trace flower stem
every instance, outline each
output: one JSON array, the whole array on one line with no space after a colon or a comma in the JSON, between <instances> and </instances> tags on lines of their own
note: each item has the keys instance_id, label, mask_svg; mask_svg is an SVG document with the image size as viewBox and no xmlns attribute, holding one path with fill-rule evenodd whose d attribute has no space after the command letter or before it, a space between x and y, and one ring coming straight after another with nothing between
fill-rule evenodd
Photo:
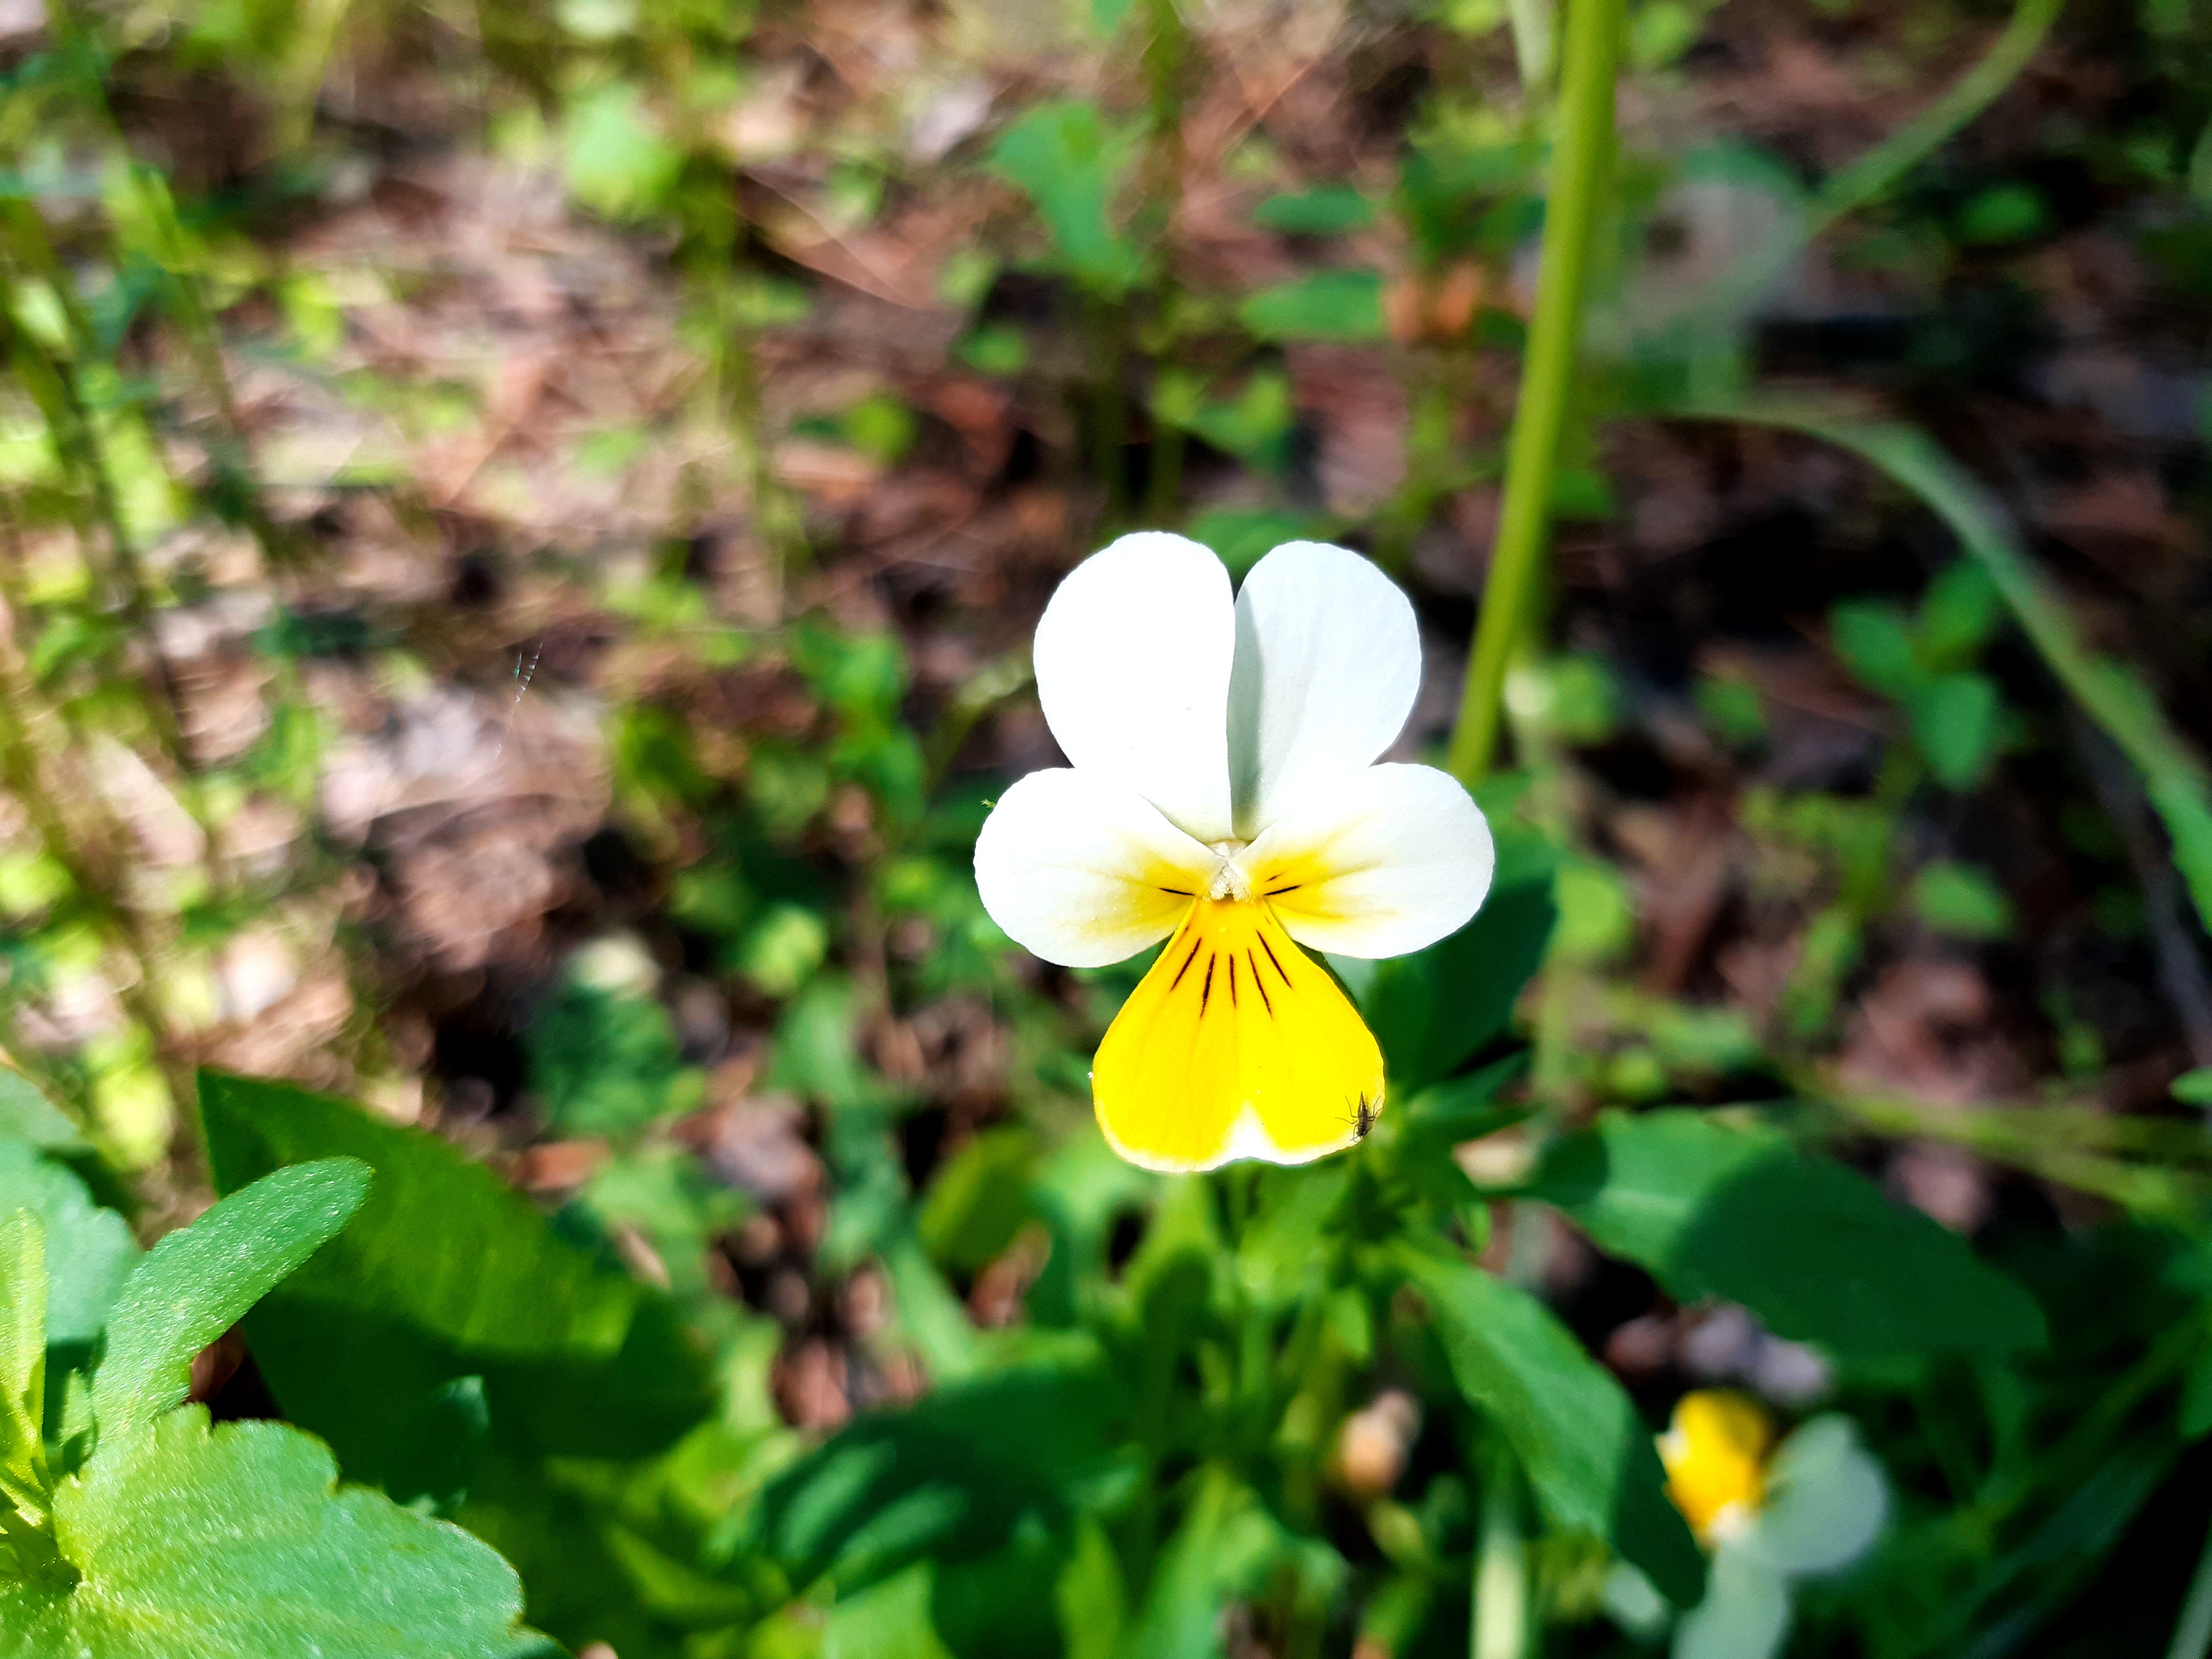
<instances>
[{"instance_id":1,"label":"flower stem","mask_svg":"<svg viewBox=\"0 0 2212 1659\"><path fill-rule=\"evenodd\" d=\"M1521 1526L1518 1465L1501 1440L1492 1446L1484 1472L1482 1508L1473 1577L1474 1611L1469 1644L1470 1659L1524 1659L1528 1649L1529 1620L1527 1549Z\"/></svg>"},{"instance_id":2,"label":"flower stem","mask_svg":"<svg viewBox=\"0 0 2212 1659\"><path fill-rule=\"evenodd\" d=\"M1498 740L1503 682L1536 588L1547 538L1554 468L1567 411L1589 253L1612 147L1615 72L1621 31L1622 0L1571 0L1568 9L1562 92L1538 289L1510 450L1499 525L1448 769L1470 787L1486 773Z\"/></svg>"}]
</instances>

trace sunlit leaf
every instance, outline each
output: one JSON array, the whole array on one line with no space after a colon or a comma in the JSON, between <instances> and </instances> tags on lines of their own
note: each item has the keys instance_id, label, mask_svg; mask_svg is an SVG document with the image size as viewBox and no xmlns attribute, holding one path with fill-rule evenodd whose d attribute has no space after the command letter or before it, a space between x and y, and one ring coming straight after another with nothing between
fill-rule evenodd
<instances>
[{"instance_id":1,"label":"sunlit leaf","mask_svg":"<svg viewBox=\"0 0 2212 1659\"><path fill-rule=\"evenodd\" d=\"M162 1416L140 1433L106 1437L83 1471L56 1493L54 1538L73 1579L0 1580L0 1659L270 1659L273 1655L318 1655L323 1659L391 1659L395 1654L437 1654L449 1659L555 1659L552 1646L520 1626L520 1590L513 1571L489 1548L452 1527L413 1515L367 1489L338 1488L330 1452L313 1438L280 1423L239 1422L210 1431L205 1411L194 1407Z\"/></svg>"},{"instance_id":2,"label":"sunlit leaf","mask_svg":"<svg viewBox=\"0 0 2212 1659\"><path fill-rule=\"evenodd\" d=\"M234 1192L185 1228L169 1234L134 1268L110 1315L104 1355L94 1377L93 1403L104 1441L149 1423L185 1399L191 1359L345 1225L367 1195L371 1172L356 1159L321 1159L272 1172Z\"/></svg>"},{"instance_id":3,"label":"sunlit leaf","mask_svg":"<svg viewBox=\"0 0 2212 1659\"><path fill-rule=\"evenodd\" d=\"M1742 1304L1780 1336L1818 1343L1839 1354L1875 1357L1953 1352L2004 1352L2041 1344L2045 1322L2035 1303L2015 1282L1982 1262L1966 1243L1919 1212L1892 1202L1864 1178L1826 1158L1802 1156L1774 1133L1726 1126L1693 1110L1606 1115L1596 1126L1553 1144L1539 1171L1534 1190L1565 1208L1606 1249L1648 1268L1681 1302L1715 1297Z\"/></svg>"}]
</instances>

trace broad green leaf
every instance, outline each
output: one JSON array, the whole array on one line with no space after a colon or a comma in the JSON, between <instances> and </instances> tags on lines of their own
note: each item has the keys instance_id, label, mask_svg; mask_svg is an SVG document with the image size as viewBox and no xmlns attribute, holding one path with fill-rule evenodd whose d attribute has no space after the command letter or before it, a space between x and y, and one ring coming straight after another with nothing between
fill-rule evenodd
<instances>
[{"instance_id":1,"label":"broad green leaf","mask_svg":"<svg viewBox=\"0 0 2212 1659\"><path fill-rule=\"evenodd\" d=\"M76 1171L44 1156L26 1142L0 1139L0 1213L24 1207L37 1215L45 1231L50 1286L46 1314L46 1341L56 1346L89 1343L106 1324L110 1309L140 1252L124 1218L97 1205Z\"/></svg>"},{"instance_id":2,"label":"broad green leaf","mask_svg":"<svg viewBox=\"0 0 2212 1659\"><path fill-rule=\"evenodd\" d=\"M709 1402L702 1358L664 1298L561 1237L522 1196L437 1136L380 1121L354 1106L277 1084L203 1073L198 1093L216 1184L231 1191L273 1169L308 1158L343 1154L371 1165L377 1177L355 1224L246 1319L246 1334L266 1381L291 1419L330 1439L351 1477L380 1482L392 1476L432 1398L460 1377L482 1377L495 1437L511 1446L605 1456L636 1455L665 1446L704 1414Z\"/></svg>"},{"instance_id":3,"label":"broad green leaf","mask_svg":"<svg viewBox=\"0 0 2212 1659\"><path fill-rule=\"evenodd\" d=\"M1401 1257L1410 1282L1424 1296L1462 1395L1495 1421L1522 1464L1546 1516L1558 1527L1607 1539L1678 1605L1692 1605L1700 1595L1704 1565L1686 1523L1664 1493L1664 1476L1650 1431L1620 1385L1539 1301L1451 1254L1406 1245Z\"/></svg>"},{"instance_id":4,"label":"broad green leaf","mask_svg":"<svg viewBox=\"0 0 2212 1659\"><path fill-rule=\"evenodd\" d=\"M1938 676L1914 688L1905 700L1915 738L1938 781L1949 789L1966 790L1978 785L1994 756L2002 703L1996 685L1986 674L1962 670Z\"/></svg>"},{"instance_id":5,"label":"broad green leaf","mask_svg":"<svg viewBox=\"0 0 2212 1659\"><path fill-rule=\"evenodd\" d=\"M337 1468L324 1445L283 1424L244 1421L210 1431L204 1410L170 1412L138 1435L106 1437L81 1474L64 1483L55 1498L55 1540L75 1579L0 1580L0 1659L262 1659L313 1655L323 1659L392 1659L402 1653L452 1659L556 1659L550 1644L521 1627L520 1585L512 1570L489 1548L449 1525L416 1516L366 1489L336 1489Z\"/></svg>"},{"instance_id":6,"label":"broad green leaf","mask_svg":"<svg viewBox=\"0 0 2212 1659\"><path fill-rule=\"evenodd\" d=\"M9 1067L0 1066L0 1139L16 1139L44 1152L75 1152L85 1145L75 1125L47 1100L24 1075Z\"/></svg>"},{"instance_id":7,"label":"broad green leaf","mask_svg":"<svg viewBox=\"0 0 2212 1659\"><path fill-rule=\"evenodd\" d=\"M1680 1302L1716 1297L1743 1304L1778 1335L1820 1344L1841 1356L1886 1357L1945 1352L2003 1352L2042 1344L2045 1322L2036 1304L2016 1282L1983 1263L1966 1243L1919 1212L1893 1203L1867 1180L1827 1158L1802 1156L1771 1132L1730 1127L1692 1109L1607 1115L1595 1127L1553 1144L1534 1185L1535 1194L1561 1206L1607 1251L1645 1267Z\"/></svg>"},{"instance_id":8,"label":"broad green leaf","mask_svg":"<svg viewBox=\"0 0 2212 1659\"><path fill-rule=\"evenodd\" d=\"M1004 1545L1027 1516L1052 1524L1072 1515L1075 1484L1098 1468L1109 1452L1115 1401L1107 1381L1092 1370L1038 1364L1005 1370L946 1386L910 1407L862 1416L776 1479L765 1492L753 1521L753 1540L804 1584L829 1571L846 1590L876 1581L927 1555L943 1560L984 1554Z\"/></svg>"},{"instance_id":9,"label":"broad green leaf","mask_svg":"<svg viewBox=\"0 0 2212 1659\"><path fill-rule=\"evenodd\" d=\"M48 1293L44 1231L36 1216L24 1209L0 1218L0 1501L13 1505L29 1524L42 1524L49 1494L43 1436L46 1354L46 1312Z\"/></svg>"},{"instance_id":10,"label":"broad green leaf","mask_svg":"<svg viewBox=\"0 0 2212 1659\"><path fill-rule=\"evenodd\" d=\"M1035 106L1000 135L989 153L990 169L1025 192L1035 203L1073 276L1109 299L1120 297L1142 274L1142 258L1135 247L1109 222L1109 207L1132 149L1127 137L1112 131L1095 105L1081 100L1061 100Z\"/></svg>"},{"instance_id":11,"label":"broad green leaf","mask_svg":"<svg viewBox=\"0 0 2212 1659\"><path fill-rule=\"evenodd\" d=\"M104 1441L143 1425L183 1401L189 1391L191 1360L343 1227L367 1196L371 1172L356 1159L331 1158L276 1171L219 1202L189 1226L170 1234L155 1245L127 1279L109 1322L105 1354L94 1377L92 1405Z\"/></svg>"},{"instance_id":12,"label":"broad green leaf","mask_svg":"<svg viewBox=\"0 0 2212 1659\"><path fill-rule=\"evenodd\" d=\"M1262 340L1373 341L1383 338L1382 279L1377 271L1362 269L1325 269L1266 289L1248 298L1239 308L1239 319L1252 335Z\"/></svg>"},{"instance_id":13,"label":"broad green leaf","mask_svg":"<svg viewBox=\"0 0 2212 1659\"><path fill-rule=\"evenodd\" d=\"M1504 1029L1520 993L1541 961L1556 918L1551 869L1546 864L1512 884L1494 889L1474 919L1458 932L1425 950L1379 964L1361 1003L1386 1056L1393 1093L1402 1097L1455 1070Z\"/></svg>"}]
</instances>

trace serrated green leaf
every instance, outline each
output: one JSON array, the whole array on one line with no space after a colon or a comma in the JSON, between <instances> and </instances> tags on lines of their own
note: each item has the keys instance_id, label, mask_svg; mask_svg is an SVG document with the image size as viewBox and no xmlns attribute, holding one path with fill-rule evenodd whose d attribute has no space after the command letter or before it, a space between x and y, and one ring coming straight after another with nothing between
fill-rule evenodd
<instances>
[{"instance_id":1,"label":"serrated green leaf","mask_svg":"<svg viewBox=\"0 0 2212 1659\"><path fill-rule=\"evenodd\" d=\"M28 1525L43 1524L50 1492L43 1441L46 1350L46 1311L48 1296L44 1231L34 1213L20 1209L0 1219L0 1501L12 1504Z\"/></svg>"},{"instance_id":2,"label":"serrated green leaf","mask_svg":"<svg viewBox=\"0 0 2212 1659\"><path fill-rule=\"evenodd\" d=\"M1532 1189L1567 1211L1605 1250L1644 1267L1680 1302L1717 1297L1742 1304L1780 1336L1818 1343L1839 1354L1872 1358L1962 1352L2002 1352L2039 1346L2045 1340L2041 1310L2019 1284L1981 1262L1967 1244L1921 1212L1893 1203L1863 1177L1826 1158L1801 1156L1775 1133L1726 1126L1692 1109L1606 1115L1595 1127L1553 1144Z\"/></svg>"},{"instance_id":3,"label":"serrated green leaf","mask_svg":"<svg viewBox=\"0 0 2212 1659\"><path fill-rule=\"evenodd\" d=\"M238 1422L211 1431L204 1410L195 1407L161 1416L144 1433L106 1438L80 1475L64 1482L55 1497L55 1534L62 1559L77 1577L0 1582L0 1659L264 1659L313 1654L321 1659L386 1659L409 1653L448 1659L555 1659L551 1644L520 1626L520 1589L513 1571L489 1548L453 1527L414 1516L366 1489L337 1489L331 1453L314 1439L279 1423Z\"/></svg>"},{"instance_id":4,"label":"serrated green leaf","mask_svg":"<svg viewBox=\"0 0 2212 1659\"><path fill-rule=\"evenodd\" d=\"M68 1167L43 1156L26 1142L0 1139L0 1213L24 1208L37 1215L45 1232L50 1285L46 1320L47 1342L55 1346L89 1343L106 1324L111 1306L139 1255L138 1247L123 1218L96 1205L82 1178Z\"/></svg>"},{"instance_id":5,"label":"serrated green leaf","mask_svg":"<svg viewBox=\"0 0 2212 1659\"><path fill-rule=\"evenodd\" d=\"M144 1425L187 1397L191 1359L344 1226L369 1190L370 1170L356 1160L333 1158L276 1171L221 1201L188 1226L163 1237L126 1280L109 1321L106 1351L94 1381L93 1411L104 1442Z\"/></svg>"},{"instance_id":6,"label":"serrated green leaf","mask_svg":"<svg viewBox=\"0 0 2212 1659\"><path fill-rule=\"evenodd\" d=\"M1559 1528L1606 1538L1680 1607L1696 1603L1703 1585L1703 1562L1686 1523L1665 1495L1663 1474L1650 1431L1618 1382L1538 1301L1453 1255L1406 1244L1400 1255L1409 1280L1426 1301L1459 1391L1498 1425L1518 1459L1547 1516Z\"/></svg>"}]
</instances>

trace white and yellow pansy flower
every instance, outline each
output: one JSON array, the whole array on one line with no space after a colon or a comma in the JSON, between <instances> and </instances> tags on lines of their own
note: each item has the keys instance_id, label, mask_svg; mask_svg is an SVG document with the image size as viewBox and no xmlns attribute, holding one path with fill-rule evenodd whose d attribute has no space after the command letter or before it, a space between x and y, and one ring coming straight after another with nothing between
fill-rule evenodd
<instances>
[{"instance_id":1,"label":"white and yellow pansy flower","mask_svg":"<svg viewBox=\"0 0 2212 1659\"><path fill-rule=\"evenodd\" d=\"M983 904L1007 934L1041 958L1069 966L1103 966L1170 939L1102 1041L1091 1073L1096 1110L1105 1138L1126 1159L1158 1170L1199 1170L1243 1157L1299 1164L1343 1148L1364 1135L1383 1102L1380 1048L1334 977L1298 947L1375 958L1419 950L1468 922L1489 889L1494 852L1486 820L1459 782L1434 768L1375 762L1404 726L1420 683L1420 646L1411 603L1385 575L1354 552L1312 542L1280 545L1255 566L1236 596L1216 555L1181 536L1142 532L1122 538L1074 569L1056 591L1036 629L1034 661L1042 710L1071 767L1032 772L1005 792L981 832L975 862Z\"/></svg>"}]
</instances>

